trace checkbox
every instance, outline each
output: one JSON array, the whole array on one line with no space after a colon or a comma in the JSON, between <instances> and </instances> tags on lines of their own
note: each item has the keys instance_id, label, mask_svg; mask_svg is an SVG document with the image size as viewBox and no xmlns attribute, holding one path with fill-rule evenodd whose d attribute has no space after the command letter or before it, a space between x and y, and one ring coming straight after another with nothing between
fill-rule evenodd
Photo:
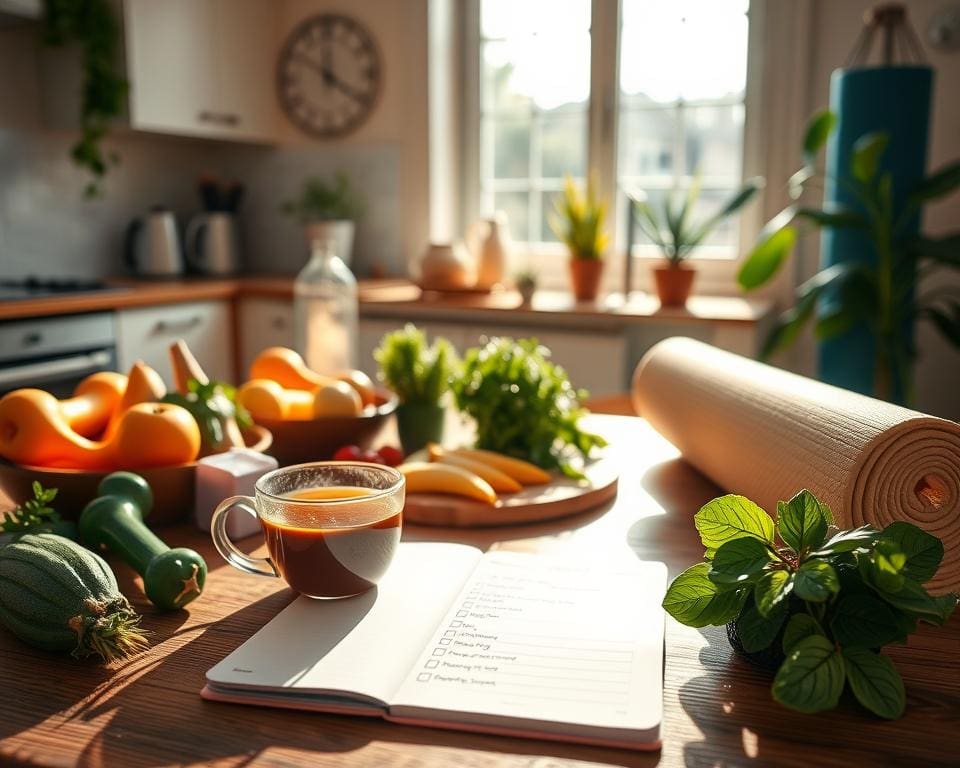
<instances>
[{"instance_id":1,"label":"checkbox","mask_svg":"<svg viewBox=\"0 0 960 768\"><path fill-rule=\"evenodd\" d=\"M442 648L436 648L433 652L432 656L441 656L445 654L446 650Z\"/></svg>"},{"instance_id":2,"label":"checkbox","mask_svg":"<svg viewBox=\"0 0 960 768\"><path fill-rule=\"evenodd\" d=\"M417 677L417 682L429 682L432 676L430 673L420 673Z\"/></svg>"},{"instance_id":3,"label":"checkbox","mask_svg":"<svg viewBox=\"0 0 960 768\"><path fill-rule=\"evenodd\" d=\"M454 628L458 628L462 626L462 622L458 621L452 621L450 625L450 626Z\"/></svg>"},{"instance_id":4,"label":"checkbox","mask_svg":"<svg viewBox=\"0 0 960 768\"><path fill-rule=\"evenodd\" d=\"M444 636L447 637L453 637L457 634L455 630L448 630L444 632Z\"/></svg>"},{"instance_id":5,"label":"checkbox","mask_svg":"<svg viewBox=\"0 0 960 768\"><path fill-rule=\"evenodd\" d=\"M474 608L473 607L473 603L471 602L466 602L463 604L463 608L468 609Z\"/></svg>"},{"instance_id":6,"label":"checkbox","mask_svg":"<svg viewBox=\"0 0 960 768\"><path fill-rule=\"evenodd\" d=\"M442 645L448 645L452 642L450 638L441 638L438 642Z\"/></svg>"},{"instance_id":7,"label":"checkbox","mask_svg":"<svg viewBox=\"0 0 960 768\"><path fill-rule=\"evenodd\" d=\"M425 668L430 669L434 669L438 667L439 662L436 660L428 660L425 664Z\"/></svg>"},{"instance_id":8,"label":"checkbox","mask_svg":"<svg viewBox=\"0 0 960 768\"><path fill-rule=\"evenodd\" d=\"M465 610L461 610L456 613L457 618L463 618L467 616L468 612Z\"/></svg>"}]
</instances>

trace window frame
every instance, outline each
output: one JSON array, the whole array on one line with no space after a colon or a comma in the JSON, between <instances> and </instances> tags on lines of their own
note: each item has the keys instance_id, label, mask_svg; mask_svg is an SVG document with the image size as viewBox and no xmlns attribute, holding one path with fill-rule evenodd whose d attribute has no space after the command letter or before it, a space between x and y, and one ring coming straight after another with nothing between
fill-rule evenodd
<instances>
[{"instance_id":1,"label":"window frame","mask_svg":"<svg viewBox=\"0 0 960 768\"><path fill-rule=\"evenodd\" d=\"M804 34L810 27L811 0L797 0L786 4L768 0L750 0L742 164L742 180L762 175L771 179L786 178L797 154L804 113L809 55ZM617 149L621 0L591 0L591 85L587 124L587 167L596 174L599 192L613 202L617 189ZM461 221L474 222L485 212L481 210L480 155L480 38L480 0L464 0L461 10L464 87L462 93L462 164ZM735 276L747 244L753 241L765 221L785 203L785 191L777 187L765 189L758 203L747 207L738 218L738 254L733 258L692 256L687 262L698 271L696 291L703 294L739 294ZM565 288L567 284L563 245L550 243L524 244L519 263L538 272L545 288ZM609 227L611 237L603 288L615 292L624 291L624 223L614 204L610 206ZM632 291L654 291L651 268L663 259L653 245L634 247ZM787 82L794 86L786 89L776 85ZM767 291L783 293L782 285Z\"/></svg>"}]
</instances>

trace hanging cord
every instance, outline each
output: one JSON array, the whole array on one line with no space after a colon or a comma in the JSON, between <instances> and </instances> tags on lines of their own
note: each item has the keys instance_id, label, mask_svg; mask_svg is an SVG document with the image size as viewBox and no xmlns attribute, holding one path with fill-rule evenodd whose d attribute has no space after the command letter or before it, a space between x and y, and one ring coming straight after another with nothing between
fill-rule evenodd
<instances>
[{"instance_id":1,"label":"hanging cord","mask_svg":"<svg viewBox=\"0 0 960 768\"><path fill-rule=\"evenodd\" d=\"M881 49L880 54L882 66L925 64L926 60L920 41L908 20L905 6L898 3L884 3L867 10L864 14L864 25L845 64L846 68L867 66L877 30L881 32Z\"/></svg>"}]
</instances>

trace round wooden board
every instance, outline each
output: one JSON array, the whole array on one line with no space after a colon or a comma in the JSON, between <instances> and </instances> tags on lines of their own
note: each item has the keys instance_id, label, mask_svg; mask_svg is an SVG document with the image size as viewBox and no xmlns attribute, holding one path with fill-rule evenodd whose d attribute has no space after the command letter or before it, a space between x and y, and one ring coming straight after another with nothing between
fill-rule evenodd
<instances>
[{"instance_id":1,"label":"round wooden board","mask_svg":"<svg viewBox=\"0 0 960 768\"><path fill-rule=\"evenodd\" d=\"M550 484L527 487L515 494L502 494L494 506L462 497L442 494L413 493L407 495L403 514L405 523L421 525L467 528L527 524L564 517L587 511L613 498L617 492L618 473L611 461L602 459L589 463L585 469L587 480L577 481L558 473Z\"/></svg>"}]
</instances>

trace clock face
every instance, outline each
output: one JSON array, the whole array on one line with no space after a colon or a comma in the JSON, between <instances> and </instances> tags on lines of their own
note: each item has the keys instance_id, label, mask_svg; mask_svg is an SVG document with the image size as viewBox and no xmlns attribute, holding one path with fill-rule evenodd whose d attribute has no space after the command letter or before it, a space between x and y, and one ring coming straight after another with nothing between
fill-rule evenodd
<instances>
[{"instance_id":1,"label":"clock face","mask_svg":"<svg viewBox=\"0 0 960 768\"><path fill-rule=\"evenodd\" d=\"M381 86L381 69L378 49L368 30L353 18L337 14L322 14L307 19L294 30L280 54L277 85L281 104L288 117L298 128L311 135L327 138L345 135L360 125L370 114L376 102Z\"/></svg>"}]
</instances>

